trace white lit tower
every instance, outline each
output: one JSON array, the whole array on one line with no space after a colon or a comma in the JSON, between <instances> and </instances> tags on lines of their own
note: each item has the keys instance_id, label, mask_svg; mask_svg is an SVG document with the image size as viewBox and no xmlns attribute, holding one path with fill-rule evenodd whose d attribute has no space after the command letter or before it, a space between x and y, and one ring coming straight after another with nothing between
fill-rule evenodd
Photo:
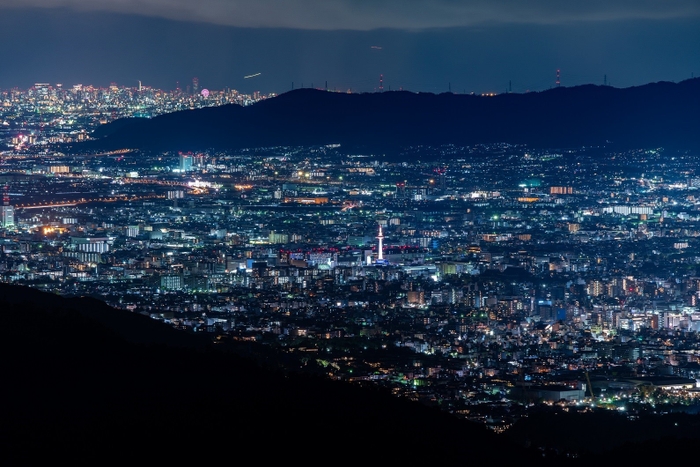
<instances>
[{"instance_id":1,"label":"white lit tower","mask_svg":"<svg viewBox=\"0 0 700 467\"><path fill-rule=\"evenodd\" d=\"M379 226L379 232L377 237L378 241L378 252L377 261L383 261L383 241L384 237L381 224Z\"/></svg>"}]
</instances>

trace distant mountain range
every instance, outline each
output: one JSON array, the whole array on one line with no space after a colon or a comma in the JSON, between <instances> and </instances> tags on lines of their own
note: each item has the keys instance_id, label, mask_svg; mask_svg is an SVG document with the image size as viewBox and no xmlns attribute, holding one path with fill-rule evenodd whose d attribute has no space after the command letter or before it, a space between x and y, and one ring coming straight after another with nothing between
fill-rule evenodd
<instances>
[{"instance_id":1,"label":"distant mountain range","mask_svg":"<svg viewBox=\"0 0 700 467\"><path fill-rule=\"evenodd\" d=\"M605 86L587 85L521 94L502 94L493 96L417 93L402 91L360 94L348 94L309 89L297 89L248 107L232 105L176 112L151 119L122 119L95 130L95 140L75 146L76 150L109 150L125 148L152 150L191 150L304 145L340 144L347 148L393 153L410 146L451 144L464 145L502 142L544 148L556 148L604 145L617 148L664 147L682 149L700 149L700 77L677 83L663 82L622 89Z\"/></svg>"}]
</instances>

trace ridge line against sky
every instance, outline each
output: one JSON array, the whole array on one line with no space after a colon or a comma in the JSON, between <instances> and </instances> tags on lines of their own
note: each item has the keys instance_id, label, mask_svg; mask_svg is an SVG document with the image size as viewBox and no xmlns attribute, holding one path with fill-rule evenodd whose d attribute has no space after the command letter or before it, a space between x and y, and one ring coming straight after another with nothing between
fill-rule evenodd
<instances>
[{"instance_id":1,"label":"ridge line against sky","mask_svg":"<svg viewBox=\"0 0 700 467\"><path fill-rule=\"evenodd\" d=\"M255 28L282 28L324 30L368 30L385 28L402 29L418 29L475 26L492 23L543 24L557 24L569 22L591 22L647 19L658 20L700 18L700 1L695 0L425 0L199 0L195 2L188 0L0 0L0 10L36 8L48 9L65 8L82 11L123 13L176 20L207 23L229 26Z\"/></svg>"}]
</instances>

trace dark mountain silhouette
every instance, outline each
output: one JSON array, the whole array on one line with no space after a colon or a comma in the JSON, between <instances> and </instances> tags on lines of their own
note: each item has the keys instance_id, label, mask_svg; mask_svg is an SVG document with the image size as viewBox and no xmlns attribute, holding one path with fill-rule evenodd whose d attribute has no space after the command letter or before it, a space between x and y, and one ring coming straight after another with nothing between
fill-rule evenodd
<instances>
[{"instance_id":1,"label":"dark mountain silhouette","mask_svg":"<svg viewBox=\"0 0 700 467\"><path fill-rule=\"evenodd\" d=\"M622 89L605 86L588 85L522 94L503 94L489 97L471 95L414 93L401 91L369 94L345 94L306 89L292 91L247 107L233 105L172 113L151 119L135 119L119 120L98 129L94 134L98 139L73 147L79 150L108 150L124 148L158 150L198 150L208 148L226 149L297 145L316 145L338 143L348 148L361 148L392 153L408 146L449 144L520 143L543 148L605 145L618 148L662 147L685 149L700 148L700 77L678 83L662 82Z\"/></svg>"},{"instance_id":2,"label":"dark mountain silhouette","mask_svg":"<svg viewBox=\"0 0 700 467\"><path fill-rule=\"evenodd\" d=\"M530 444L543 447L557 448L562 451L576 452L586 460L605 459L630 465L647 465L653 463L667 461L681 455L682 447L696 445L700 439L700 416L686 413L671 413L663 415L645 414L640 416L634 421L615 411L599 409L592 413L567 413L543 410L538 413L532 413L526 418L521 419L506 433L506 437L522 444Z\"/></svg>"},{"instance_id":3,"label":"dark mountain silhouette","mask_svg":"<svg viewBox=\"0 0 700 467\"><path fill-rule=\"evenodd\" d=\"M564 417L553 413L524 419L507 436L499 436L482 427L420 404L401 399L373 386L356 386L302 373L276 370L260 363L271 356L260 346L246 344L245 354L263 358L251 359L234 346L216 345L204 336L179 331L145 316L111 308L91 298L65 298L24 287L0 284L1 353L3 361L3 403L0 407L0 438L6 462L11 464L50 460L55 464L68 459L73 463L116 461L203 462L251 460L262 464L299 460L315 463L338 459L366 463L400 462L407 465L461 465L486 464L555 466L604 464L611 460L636 463L682 459L685 450L680 447L699 438L700 416L679 415L673 418L644 421L641 428L615 414ZM572 448L582 455L578 459L570 458L565 451Z\"/></svg>"},{"instance_id":4,"label":"dark mountain silhouette","mask_svg":"<svg viewBox=\"0 0 700 467\"><path fill-rule=\"evenodd\" d=\"M54 463L68 458L74 463L142 459L168 461L248 460L265 464L296 459L317 463L339 458L374 463L400 460L411 465L426 462L471 463L497 459L534 465L538 456L477 425L371 387L361 387L307 375L268 369L234 351L140 315L113 309L93 299L76 298L68 299L22 287L0 284L0 317L2 321L3 403L0 412L0 432L6 461L27 463L49 457Z\"/></svg>"}]
</instances>

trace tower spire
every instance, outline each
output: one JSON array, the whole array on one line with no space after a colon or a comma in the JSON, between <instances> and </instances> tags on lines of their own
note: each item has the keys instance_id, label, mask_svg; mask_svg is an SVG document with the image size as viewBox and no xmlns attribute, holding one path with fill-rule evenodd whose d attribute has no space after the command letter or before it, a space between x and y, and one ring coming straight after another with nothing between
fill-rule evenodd
<instances>
[{"instance_id":1,"label":"tower spire","mask_svg":"<svg viewBox=\"0 0 700 467\"><path fill-rule=\"evenodd\" d=\"M384 237L381 224L379 224L379 232L376 238L378 239L378 253L377 260L381 262L384 258L383 257L383 241Z\"/></svg>"}]
</instances>

